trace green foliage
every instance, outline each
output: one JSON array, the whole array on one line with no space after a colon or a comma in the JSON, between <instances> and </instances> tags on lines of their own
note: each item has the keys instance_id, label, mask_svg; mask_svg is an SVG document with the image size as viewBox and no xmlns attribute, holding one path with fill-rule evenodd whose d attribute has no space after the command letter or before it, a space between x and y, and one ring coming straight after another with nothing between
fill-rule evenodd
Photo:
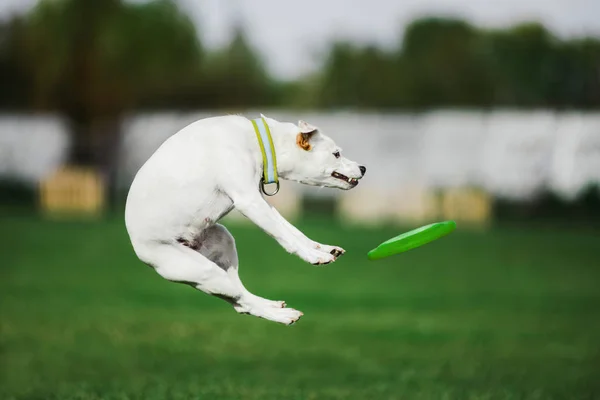
<instances>
[{"instance_id":1,"label":"green foliage","mask_svg":"<svg viewBox=\"0 0 600 400\"><path fill-rule=\"evenodd\" d=\"M496 101L502 104L521 106L552 106L552 88L560 84L560 77L556 75L557 42L544 27L537 24L520 25L508 31L488 33L485 38L489 47L488 65L496 84Z\"/></svg>"},{"instance_id":2,"label":"green foliage","mask_svg":"<svg viewBox=\"0 0 600 400\"><path fill-rule=\"evenodd\" d=\"M271 105L274 88L274 83L268 75L262 62L248 41L242 30L237 29L231 42L226 48L216 52L209 57L203 69L203 94L207 99L206 106L220 108L238 108Z\"/></svg>"},{"instance_id":3,"label":"green foliage","mask_svg":"<svg viewBox=\"0 0 600 400\"><path fill-rule=\"evenodd\" d=\"M535 23L519 25L510 29L487 32L480 30L461 20L434 18L426 18L415 21L407 26L401 46L390 54L370 47L361 48L343 43L334 44L322 72L321 91L317 99L320 106L331 107L411 108L512 106L519 107L576 107L587 108L600 106L600 40L588 38L582 40L562 41L554 37L542 26Z\"/></svg>"},{"instance_id":4,"label":"green foliage","mask_svg":"<svg viewBox=\"0 0 600 400\"><path fill-rule=\"evenodd\" d=\"M8 29L4 39L7 43L0 56L9 59L0 64L7 73L7 80L19 77L26 110L57 111L66 115L71 123L74 143L70 161L115 169L105 164L115 163L115 159L106 156L114 153L120 130L119 118L126 111L160 101L175 102L179 89L195 79L202 60L203 50L192 21L170 0L156 0L140 3L132 3L119 0L41 0L23 19L17 28ZM9 106L10 99L0 95Z\"/></svg>"},{"instance_id":5,"label":"green foliage","mask_svg":"<svg viewBox=\"0 0 600 400\"><path fill-rule=\"evenodd\" d=\"M18 63L19 50L22 45L21 38L25 23L22 18L16 17L14 19L0 23L0 109L25 109L28 105L28 99L27 94L31 89L30 87L31 83L27 75Z\"/></svg>"},{"instance_id":6,"label":"green foliage","mask_svg":"<svg viewBox=\"0 0 600 400\"><path fill-rule=\"evenodd\" d=\"M114 77L123 85L127 85L133 93L135 99L152 101L153 97L170 96L172 89L189 82L196 72L202 59L203 51L193 24L184 14L179 11L173 2L165 0L156 0L146 3L136 4L124 3L122 11L109 22L100 38L99 46L105 54L104 64L100 67L106 71L108 75Z\"/></svg>"},{"instance_id":7,"label":"green foliage","mask_svg":"<svg viewBox=\"0 0 600 400\"><path fill-rule=\"evenodd\" d=\"M374 107L385 108L393 105L393 101L397 88L397 67L390 55L374 47L360 48L348 43L335 43L332 48L324 68L320 90L315 101L326 107Z\"/></svg>"},{"instance_id":8,"label":"green foliage","mask_svg":"<svg viewBox=\"0 0 600 400\"><path fill-rule=\"evenodd\" d=\"M320 72L293 82L278 82L268 72L260 56L249 42L242 29L236 31L231 42L223 48L208 52L203 47L193 24L172 0L157 0L131 3L120 0L42 0L29 14L0 24L0 80L7 89L0 92L0 106L6 108L29 108L61 111L75 119L92 119L99 115L117 115L130 108L223 108L238 109L247 107L276 106L331 108L423 109L437 107L482 107L501 106L571 108L600 107L600 41L593 38L559 40L539 23L527 23L501 30L482 30L462 20L449 18L422 18L408 24L396 48L385 50L372 46L360 46L347 42L333 42Z\"/></svg>"},{"instance_id":9,"label":"green foliage","mask_svg":"<svg viewBox=\"0 0 600 400\"><path fill-rule=\"evenodd\" d=\"M104 1L73 0L53 1L46 0L40 2L27 17L25 46L23 50L24 66L30 71L36 92L34 96L35 104L42 108L61 109L74 118L85 118L108 113L117 114L134 105L142 98L151 97L169 90L169 86L185 79L193 73L200 63L202 52L193 23L169 0L156 0L139 4L124 3L118 0Z\"/></svg>"},{"instance_id":10,"label":"green foliage","mask_svg":"<svg viewBox=\"0 0 600 400\"><path fill-rule=\"evenodd\" d=\"M478 42L479 37L475 28L460 20L426 19L412 23L406 30L402 49L399 56L404 69L403 78L405 82L405 103L415 107L460 106L477 104L484 106L489 104L490 82L480 53L481 49Z\"/></svg>"},{"instance_id":11,"label":"green foliage","mask_svg":"<svg viewBox=\"0 0 600 400\"><path fill-rule=\"evenodd\" d=\"M366 252L379 242L398 233L396 229L343 228L330 220L304 220L297 226L315 240L339 244L349 251L334 264L318 269L281 250L275 241L253 226L231 226L240 254L242 280L251 291L272 299L283 299L306 314L296 325L289 327L235 313L228 303L184 286L168 282L134 257L121 218L94 223L41 221L31 215L0 211L0 243L4 246L0 266L0 398L7 399L428 399L534 400L595 399L600 391L600 305L597 231L548 228L503 228L482 234L460 230L426 247L378 262L366 261Z\"/></svg>"}]
</instances>

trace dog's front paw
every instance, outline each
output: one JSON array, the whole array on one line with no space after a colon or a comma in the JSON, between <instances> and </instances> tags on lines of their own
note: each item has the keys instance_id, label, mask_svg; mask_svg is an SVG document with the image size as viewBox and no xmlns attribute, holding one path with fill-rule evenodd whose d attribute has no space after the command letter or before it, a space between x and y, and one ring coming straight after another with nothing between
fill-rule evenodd
<instances>
[{"instance_id":1,"label":"dog's front paw","mask_svg":"<svg viewBox=\"0 0 600 400\"><path fill-rule=\"evenodd\" d=\"M300 258L309 263L313 265L323 265L331 263L336 260L336 256L332 253L325 252L324 250L310 249L305 249L297 253Z\"/></svg>"},{"instance_id":2,"label":"dog's front paw","mask_svg":"<svg viewBox=\"0 0 600 400\"><path fill-rule=\"evenodd\" d=\"M343 248L336 246L325 245L317 243L316 244L316 248L324 252L331 254L336 258L337 258L344 254L346 252Z\"/></svg>"}]
</instances>

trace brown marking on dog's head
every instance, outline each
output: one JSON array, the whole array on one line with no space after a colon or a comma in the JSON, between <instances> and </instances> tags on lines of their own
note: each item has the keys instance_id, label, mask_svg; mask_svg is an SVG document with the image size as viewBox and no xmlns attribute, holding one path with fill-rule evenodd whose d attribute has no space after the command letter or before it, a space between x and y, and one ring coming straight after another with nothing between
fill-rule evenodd
<instances>
[{"instance_id":1,"label":"brown marking on dog's head","mask_svg":"<svg viewBox=\"0 0 600 400\"><path fill-rule=\"evenodd\" d=\"M310 151L312 148L311 144L309 143L310 139L319 129L303 121L299 121L298 126L300 130L296 137L296 142L299 147L306 151Z\"/></svg>"},{"instance_id":2,"label":"brown marking on dog's head","mask_svg":"<svg viewBox=\"0 0 600 400\"><path fill-rule=\"evenodd\" d=\"M296 142L299 147L306 151L310 151L312 147L310 143L309 142L310 137L307 135L302 133L298 133L296 137Z\"/></svg>"}]
</instances>

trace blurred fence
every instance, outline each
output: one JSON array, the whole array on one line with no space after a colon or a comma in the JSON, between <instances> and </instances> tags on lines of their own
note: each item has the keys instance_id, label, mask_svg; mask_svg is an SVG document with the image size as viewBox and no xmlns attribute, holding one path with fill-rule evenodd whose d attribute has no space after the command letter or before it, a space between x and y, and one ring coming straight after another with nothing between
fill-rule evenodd
<instances>
[{"instance_id":1,"label":"blurred fence","mask_svg":"<svg viewBox=\"0 0 600 400\"><path fill-rule=\"evenodd\" d=\"M283 186L282 194L272 199L290 217L301 212L301 198L312 197L332 199L345 220L377 222L383 220L425 220L440 216L453 216L482 223L488 220L494 197L519 201L531 199L541 192L550 191L567 201L573 200L590 185L600 184L600 113L498 110L489 112L469 111L440 111L418 114L389 114L344 112L322 113L300 113L282 110L261 111L278 120L295 122L304 119L317 126L336 140L348 157L368 166L367 178L354 190L342 193L331 189L320 189L289 183ZM63 164L70 147L66 127L59 118L50 116L36 117L2 116L0 120L0 177L17 178L35 185ZM140 166L166 138L193 121L214 114L165 112L135 115L125 119L121 149L118 158L118 186L126 189ZM249 111L246 116L256 116L259 112Z\"/></svg>"}]
</instances>

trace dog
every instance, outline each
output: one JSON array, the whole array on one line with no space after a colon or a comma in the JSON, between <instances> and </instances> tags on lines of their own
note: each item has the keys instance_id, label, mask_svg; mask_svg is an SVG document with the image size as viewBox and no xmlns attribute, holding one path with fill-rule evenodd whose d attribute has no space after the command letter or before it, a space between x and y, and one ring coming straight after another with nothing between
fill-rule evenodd
<instances>
[{"instance_id":1,"label":"dog","mask_svg":"<svg viewBox=\"0 0 600 400\"><path fill-rule=\"evenodd\" d=\"M272 151L269 168L269 175L276 170L279 177L308 185L349 190L355 187L366 173L366 167L344 157L341 148L317 127L301 120L297 124L278 121L261 114L259 120L270 134L269 143L261 140L254 121L239 115L214 116L193 122L165 140L136 173L127 196L125 214L125 225L136 256L168 281L187 284L203 292L227 300L239 314L247 314L286 325L294 324L304 313L287 306L285 302L265 299L250 293L243 285L238 274L239 263L234 238L226 228L217 222L235 208L273 238L288 252L313 265L325 265L333 262L346 252L341 247L321 244L308 238L284 218L266 201L260 191L267 173L265 147Z\"/></svg>"}]
</instances>

